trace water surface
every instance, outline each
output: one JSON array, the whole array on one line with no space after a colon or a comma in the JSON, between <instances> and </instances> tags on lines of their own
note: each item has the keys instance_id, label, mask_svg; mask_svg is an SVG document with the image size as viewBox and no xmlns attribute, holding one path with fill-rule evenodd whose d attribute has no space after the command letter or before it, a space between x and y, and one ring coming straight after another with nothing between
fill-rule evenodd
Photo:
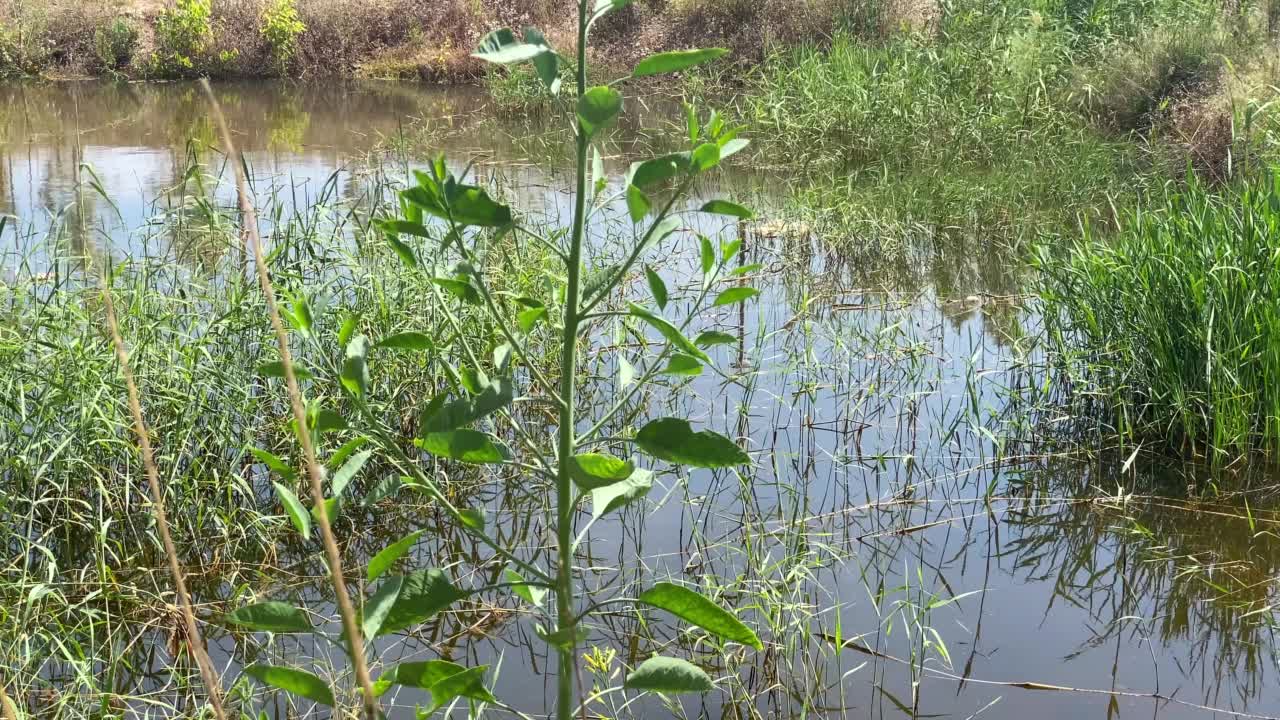
<instances>
[{"instance_id":1,"label":"water surface","mask_svg":"<svg viewBox=\"0 0 1280 720\"><path fill-rule=\"evenodd\" d=\"M738 678L747 690L683 701L689 717L822 716L1000 718L1212 717L1206 706L1261 716L1280 715L1271 610L1280 555L1267 508L1180 499L1188 477L1142 457L1130 466L1106 453L1090 461L1017 399L1045 380L1028 339L1037 319L1013 300L1026 272L996 238L936 236L892 252L836 253L816 226L803 226L790 202L795 176L740 169L698 190L701 197L746 196L768 222L742 227L702 218L698 230L745 239L745 261L765 264L760 303L719 313L711 322L746 338L743 346L716 349L718 366L755 369L748 383L704 375L685 394L656 390L649 398L652 414L683 415L746 441L757 462L750 475L718 471L663 475L645 506L594 526L583 567L617 570L586 575L605 596L634 594L639 563L653 576L739 587L787 607L785 625L764 633L772 649L747 661ZM237 247L203 247L162 231L174 217L233 222L231 191L202 97L194 85L0 84L0 212L16 218L2 234L5 279L52 271L88 239L118 254L169 257L207 275L236 260ZM570 212L564 149L547 130L554 117L504 114L480 91L391 84L294 85L255 83L217 87L248 160L258 203L286 211L324 200L365 215L385 199L382 179L404 179L411 165L396 149L433 147L498 184L512 202L544 222L565 222ZM526 712L541 713L553 697L547 650L509 598L497 595L487 610L445 615L428 628L378 646L383 662L441 657L500 666L495 693ZM665 104L632 102L630 116L607 143L606 169L617 188L629 162L672 142ZM517 488L481 489L476 498L507 531L534 546L545 543L538 493ZM253 654L323 667L333 648L285 639L263 650L214 631L215 656L231 682ZM591 645L619 650L615 664L645 657L653 632L676 638L675 628L618 613L595 625ZM348 550L357 562L422 523L422 517L368 513ZM315 552L297 548L289 594L313 607L324 607L323 569ZM435 527L414 551L424 565L466 556L474 548L454 531ZM696 285L697 259L685 243L664 248L660 270L675 289ZM161 651L117 681L124 690L163 692L165 653ZM194 583L205 602L223 601L231 591L214 576ZM723 673L718 652L685 644L679 652ZM420 694L389 695L394 717L408 717ZM673 710L650 698L631 711L658 718ZM84 190L87 164L112 202ZM44 674L55 687L70 669L52 666ZM761 608L745 611L745 620L766 628ZM50 232L71 244L36 242ZM598 233L596 251L607 254L607 237ZM188 174L194 158L208 175Z\"/></svg>"}]
</instances>

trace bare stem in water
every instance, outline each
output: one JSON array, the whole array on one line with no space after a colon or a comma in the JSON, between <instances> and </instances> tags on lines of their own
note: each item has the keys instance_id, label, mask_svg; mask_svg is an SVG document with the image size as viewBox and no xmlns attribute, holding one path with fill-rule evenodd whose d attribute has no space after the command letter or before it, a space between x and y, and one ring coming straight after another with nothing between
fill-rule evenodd
<instances>
[{"instance_id":1,"label":"bare stem in water","mask_svg":"<svg viewBox=\"0 0 1280 720\"><path fill-rule=\"evenodd\" d=\"M222 135L226 153L234 169L239 206L242 216L243 240L251 245L258 276L277 341L296 429L308 474L317 523L319 527L337 603L357 681L362 693L365 712L369 720L376 720L379 713L365 656L361 631L356 621L355 611L345 585L345 578L340 553L331 528L323 492L324 471L317 461L307 426L305 407L294 371L286 330L277 306L276 298L264 257L254 208L248 194L241 161L220 106L206 80L201 80L202 87L211 104L213 114Z\"/></svg>"},{"instance_id":2,"label":"bare stem in water","mask_svg":"<svg viewBox=\"0 0 1280 720\"><path fill-rule=\"evenodd\" d=\"M195 618L183 573L179 563L176 549L171 537L159 475L142 409L139 392L132 370L127 349L121 335L107 274L106 263L103 263L100 279L106 321L126 387L133 427L140 449L152 500L152 510L166 556L185 626L190 649L198 667L215 717L219 720L227 720L222 704L220 680L209 657Z\"/></svg>"}]
</instances>

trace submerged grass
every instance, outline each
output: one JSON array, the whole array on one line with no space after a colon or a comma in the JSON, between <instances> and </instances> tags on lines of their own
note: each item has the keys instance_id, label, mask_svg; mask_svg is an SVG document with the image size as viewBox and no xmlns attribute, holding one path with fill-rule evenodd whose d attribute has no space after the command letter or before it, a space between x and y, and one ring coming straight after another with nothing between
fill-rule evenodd
<instances>
[{"instance_id":1,"label":"submerged grass","mask_svg":"<svg viewBox=\"0 0 1280 720\"><path fill-rule=\"evenodd\" d=\"M1244 183L1230 194L1216 194L1194 180L1183 189L1171 186L1151 202L1119 216L1118 229L1108 238L1086 223L1082 239L1061 253L1044 246L1036 254L1048 341L1060 358L1079 397L1095 409L1096 416L1136 442L1152 441L1222 463L1255 449L1273 453L1280 448L1280 390L1274 382L1280 367L1280 257L1274 239L1280 224L1280 177L1273 175Z\"/></svg>"}]
</instances>

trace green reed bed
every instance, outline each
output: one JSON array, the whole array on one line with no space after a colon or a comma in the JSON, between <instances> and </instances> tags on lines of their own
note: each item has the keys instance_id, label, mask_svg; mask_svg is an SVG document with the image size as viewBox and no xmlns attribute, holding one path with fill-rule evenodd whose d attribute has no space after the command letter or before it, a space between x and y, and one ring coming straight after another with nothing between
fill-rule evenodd
<instances>
[{"instance_id":1,"label":"green reed bed","mask_svg":"<svg viewBox=\"0 0 1280 720\"><path fill-rule=\"evenodd\" d=\"M1280 223L1280 180L1271 176L1217 194L1194 182L1183 188L1171 187L1142 207L1119 215L1117 232L1107 234L1085 224L1082 239L1060 253L1043 246L1036 256L1048 341L1090 411L1132 440L1159 443L1220 462L1254 449L1272 452L1280 447L1280 389L1274 381L1280 371L1280 247L1275 240Z\"/></svg>"}]
</instances>

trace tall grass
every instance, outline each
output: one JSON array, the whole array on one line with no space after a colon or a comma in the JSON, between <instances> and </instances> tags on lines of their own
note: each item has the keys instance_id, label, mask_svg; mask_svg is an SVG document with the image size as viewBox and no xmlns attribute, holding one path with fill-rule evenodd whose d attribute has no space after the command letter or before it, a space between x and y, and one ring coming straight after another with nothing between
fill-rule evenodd
<instances>
[{"instance_id":1,"label":"tall grass","mask_svg":"<svg viewBox=\"0 0 1280 720\"><path fill-rule=\"evenodd\" d=\"M1275 239L1280 228L1280 176L1273 175L1235 187L1234 192L1216 194L1194 180L1184 188L1170 187L1147 205L1121 214L1112 239L1086 224L1082 238L1061 254L1046 246L1037 250L1036 261L1049 341L1084 399L1118 431L1138 441L1155 442L1222 462L1253 449L1273 452L1280 448L1280 386L1274 381L1280 371L1280 248Z\"/></svg>"}]
</instances>

